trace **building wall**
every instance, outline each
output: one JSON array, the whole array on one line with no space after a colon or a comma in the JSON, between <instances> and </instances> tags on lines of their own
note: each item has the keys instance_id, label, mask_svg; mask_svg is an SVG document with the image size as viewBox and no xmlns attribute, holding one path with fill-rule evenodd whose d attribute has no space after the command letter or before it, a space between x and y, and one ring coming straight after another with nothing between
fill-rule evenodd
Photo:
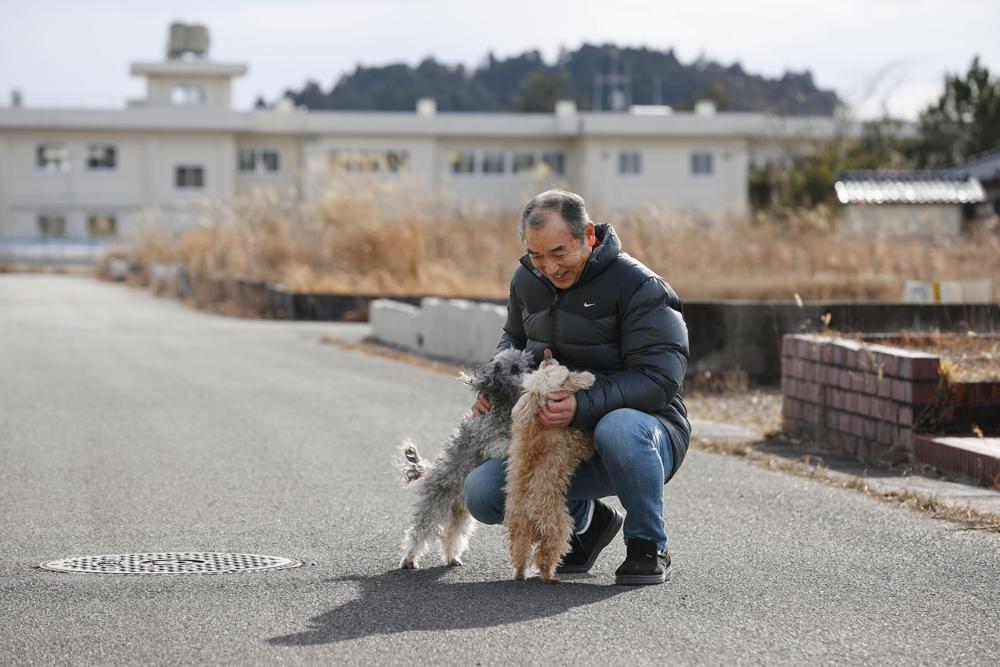
<instances>
[{"instance_id":1,"label":"building wall","mask_svg":"<svg viewBox=\"0 0 1000 667\"><path fill-rule=\"evenodd\" d=\"M230 202L236 187L236 135L223 133L190 134L182 133L152 135L147 141L147 161L145 165L147 207L153 209L147 217L149 221L172 232L182 231L196 224L203 219L211 219L209 208L212 204ZM204 182L201 188L181 188L176 183L176 169L181 166L199 166L203 168Z\"/></svg>"},{"instance_id":2,"label":"building wall","mask_svg":"<svg viewBox=\"0 0 1000 667\"><path fill-rule=\"evenodd\" d=\"M581 154L575 141L569 139L518 137L500 139L472 136L460 138L442 138L437 140L435 148L434 183L437 191L442 194L486 206L508 209L518 209L535 194L554 187L578 189L586 199L588 195L581 186ZM564 162L564 174L559 174L540 167L532 172L513 173L512 165L513 155L523 152L531 152L539 163L544 152L562 153ZM453 153L471 151L476 157L476 170L472 173L453 173L451 165ZM480 170L482 155L487 152L503 153L506 167L503 172L494 174L484 173Z\"/></svg>"},{"instance_id":3,"label":"building wall","mask_svg":"<svg viewBox=\"0 0 1000 667\"><path fill-rule=\"evenodd\" d=\"M144 203L142 176L145 171L142 136L130 133L121 134L110 132L90 133L40 130L35 132L23 131L11 132L0 139L3 155L0 202L0 237L33 237L38 235L38 215L58 215L65 218L67 237L87 236L86 219L88 215L115 215L120 229ZM37 149L41 144L59 144L67 148L70 166L62 171L46 171L37 167ZM87 150L90 144L109 144L116 148L116 168L108 170L91 170L86 167Z\"/></svg>"},{"instance_id":4,"label":"building wall","mask_svg":"<svg viewBox=\"0 0 1000 667\"><path fill-rule=\"evenodd\" d=\"M184 229L206 215L206 201L224 202L262 189L278 189L307 201L319 198L331 185L362 189L373 184L396 183L415 192L442 195L464 203L514 210L535 193L555 186L580 191L599 214L610 210L652 206L691 212L708 219L728 220L748 212L747 179L753 141L777 151L782 137L768 143L756 135L762 123L760 114L732 114L722 117L683 115L652 119L624 114L498 114L308 113L296 110L241 113L223 109L181 110L146 106L117 111L0 110L0 235L17 236L36 234L38 214L58 210L83 216L89 212L118 214L121 234L128 235L143 218L172 229ZM406 154L406 166L398 172L337 169L330 155L352 153L363 155ZM506 162L502 173L453 173L450 160L455 151L473 151L479 161L483 152L502 151ZM237 154L242 146L278 150L279 172L240 173ZM47 141L64 143L70 151L70 168L63 172L43 172L36 167L37 145ZM546 151L563 154L563 174L542 169L514 174L511 159L519 151L532 151L538 161ZM117 168L104 172L89 172L83 165L88 144L105 142L116 146ZM204 168L204 185L199 188L177 188L174 173L180 164ZM641 165L637 173L621 173L618 159L623 150L639 154ZM692 154L711 155L711 174L692 173ZM795 141L794 151L811 142L808 137Z\"/></svg>"},{"instance_id":5,"label":"building wall","mask_svg":"<svg viewBox=\"0 0 1000 667\"><path fill-rule=\"evenodd\" d=\"M721 219L745 214L748 209L747 191L748 149L744 140L721 138L616 138L587 138L583 141L581 186L589 200L600 206L615 209L652 205L680 211L696 211L708 217ZM642 157L639 174L622 174L619 169L619 156L624 151L635 151ZM713 168L710 174L692 174L692 157L694 153L711 154Z\"/></svg>"},{"instance_id":6,"label":"building wall","mask_svg":"<svg viewBox=\"0 0 1000 667\"><path fill-rule=\"evenodd\" d=\"M279 157L279 169L277 173L270 173L263 169L250 173L237 170L235 176L235 192L236 196L249 195L256 190L275 189L284 193L294 193L301 196L300 187L304 172L304 156L302 142L294 136L271 134L245 134L236 135L236 146L237 156L240 149L251 148L277 150Z\"/></svg>"},{"instance_id":7,"label":"building wall","mask_svg":"<svg viewBox=\"0 0 1000 667\"><path fill-rule=\"evenodd\" d=\"M870 204L852 204L845 207L844 228L849 232L863 236L884 237L956 237L961 234L961 205L945 204L880 205Z\"/></svg>"},{"instance_id":8,"label":"building wall","mask_svg":"<svg viewBox=\"0 0 1000 667\"><path fill-rule=\"evenodd\" d=\"M194 85L202 87L205 93L204 107L222 109L229 108L231 100L231 83L228 77L178 77L150 77L147 81L147 94L144 104L148 106L172 106L172 93L175 85Z\"/></svg>"},{"instance_id":9,"label":"building wall","mask_svg":"<svg viewBox=\"0 0 1000 667\"><path fill-rule=\"evenodd\" d=\"M91 215L115 216L119 237L135 234L144 209L162 208L163 212L155 218L158 223L178 230L194 223L201 206L206 200L225 200L234 193L236 144L233 136L221 133L150 133L105 131L19 130L0 135L0 150L3 162L0 183L0 237L33 237L39 235L38 220L39 215L59 215L66 219L66 236L72 238L87 237L86 219ZM41 144L60 144L68 150L68 168L58 171L41 170L37 165L37 149ZM115 147L115 168L98 170L88 169L86 162L88 147L93 144L105 144ZM181 165L203 167L204 185L200 188L177 188L175 169Z\"/></svg>"},{"instance_id":10,"label":"building wall","mask_svg":"<svg viewBox=\"0 0 1000 667\"><path fill-rule=\"evenodd\" d=\"M370 135L366 136L312 136L301 145L303 170L302 175L302 186L305 200L319 199L328 187L344 186L352 188L364 188L375 184L397 183L416 188L433 187L432 175L435 171L434 140L428 137L398 137ZM388 152L405 153L407 157L407 167L396 173L369 170L347 171L337 166L333 159L334 152L344 156L355 155L360 156L369 155L384 159Z\"/></svg>"}]
</instances>

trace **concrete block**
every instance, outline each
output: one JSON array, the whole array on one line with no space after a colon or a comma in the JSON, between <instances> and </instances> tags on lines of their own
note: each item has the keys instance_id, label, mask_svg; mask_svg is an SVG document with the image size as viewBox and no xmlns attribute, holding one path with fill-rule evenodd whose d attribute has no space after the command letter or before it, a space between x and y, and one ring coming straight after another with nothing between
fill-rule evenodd
<instances>
[{"instance_id":1,"label":"concrete block","mask_svg":"<svg viewBox=\"0 0 1000 667\"><path fill-rule=\"evenodd\" d=\"M447 302L447 317L448 321L446 346L448 351L445 356L464 363L474 363L475 351L475 342L474 319L476 304L469 301L456 299Z\"/></svg>"},{"instance_id":2,"label":"concrete block","mask_svg":"<svg viewBox=\"0 0 1000 667\"><path fill-rule=\"evenodd\" d=\"M993 284L991 279L979 280L923 282L919 281L906 281L903 292L903 303L941 303L945 304L962 303L990 303L993 299Z\"/></svg>"},{"instance_id":3,"label":"concrete block","mask_svg":"<svg viewBox=\"0 0 1000 667\"><path fill-rule=\"evenodd\" d=\"M484 363L491 358L501 335L506 317L506 311L504 307L491 304L479 304L474 315L475 328L473 333L475 337L474 346L474 360L478 363Z\"/></svg>"},{"instance_id":4,"label":"concrete block","mask_svg":"<svg viewBox=\"0 0 1000 667\"><path fill-rule=\"evenodd\" d=\"M435 297L422 299L420 308L422 312L421 325L421 333L424 343L422 350L429 355L441 358L447 358L450 351L448 345L448 316L449 308L446 301Z\"/></svg>"},{"instance_id":5,"label":"concrete block","mask_svg":"<svg viewBox=\"0 0 1000 667\"><path fill-rule=\"evenodd\" d=\"M380 299L372 302L369 307L369 315L373 336L380 342L411 351L419 351L422 346L419 338L422 315L421 309L411 305L386 299Z\"/></svg>"},{"instance_id":6,"label":"concrete block","mask_svg":"<svg viewBox=\"0 0 1000 667\"><path fill-rule=\"evenodd\" d=\"M127 278L129 270L129 262L124 259L117 258L111 260L109 263L109 274L112 279L118 281L123 281Z\"/></svg>"}]
</instances>

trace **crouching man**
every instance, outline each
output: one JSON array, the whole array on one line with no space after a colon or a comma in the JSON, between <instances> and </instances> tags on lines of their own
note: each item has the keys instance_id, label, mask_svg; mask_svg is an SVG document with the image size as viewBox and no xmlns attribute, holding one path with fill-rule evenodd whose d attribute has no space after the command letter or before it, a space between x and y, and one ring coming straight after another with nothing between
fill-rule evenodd
<instances>
[{"instance_id":1,"label":"crouching man","mask_svg":"<svg viewBox=\"0 0 1000 667\"><path fill-rule=\"evenodd\" d=\"M594 430L596 455L577 468L568 491L568 508L577 525L570 550L556 570L560 573L586 573L623 525L627 556L616 572L616 584L658 584L670 578L670 559L663 517L663 488L680 467L687 450L691 431L681 393L688 357L688 337L679 297L664 279L622 251L620 241L611 225L592 223L580 195L554 189L533 197L523 208L519 232L527 250L511 279L506 321L498 348L515 347L531 351L538 363L548 348L562 364L596 374L595 386L575 394L553 393L538 420L547 427L574 427ZM481 523L498 524L503 521L505 494L505 461L489 460L468 475L463 493L470 512ZM625 517L600 499L616 495L625 510ZM481 416L491 407L481 396L472 410Z\"/></svg>"}]
</instances>

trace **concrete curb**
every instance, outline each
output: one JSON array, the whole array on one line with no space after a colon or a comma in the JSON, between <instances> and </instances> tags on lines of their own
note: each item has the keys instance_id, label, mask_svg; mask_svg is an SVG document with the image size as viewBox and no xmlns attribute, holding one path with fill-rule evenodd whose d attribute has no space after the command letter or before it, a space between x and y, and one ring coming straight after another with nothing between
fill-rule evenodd
<instances>
[{"instance_id":1,"label":"concrete curb","mask_svg":"<svg viewBox=\"0 0 1000 667\"><path fill-rule=\"evenodd\" d=\"M387 299L373 301L369 309L373 339L396 348L437 359L445 359L464 364L476 365L488 362L495 350L506 316L506 309L502 306L457 299L431 298L423 299L419 307Z\"/></svg>"}]
</instances>

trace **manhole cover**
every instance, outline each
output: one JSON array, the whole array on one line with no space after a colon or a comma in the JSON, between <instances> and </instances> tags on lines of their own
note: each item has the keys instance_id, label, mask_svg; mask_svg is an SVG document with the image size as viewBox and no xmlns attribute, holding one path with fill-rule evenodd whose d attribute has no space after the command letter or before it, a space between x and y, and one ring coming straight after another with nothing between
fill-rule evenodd
<instances>
[{"instance_id":1,"label":"manhole cover","mask_svg":"<svg viewBox=\"0 0 1000 667\"><path fill-rule=\"evenodd\" d=\"M168 552L164 553L142 553L84 556L46 562L39 565L44 569L63 572L107 574L214 574L243 571L285 569L300 566L301 562L287 558L255 554L198 552Z\"/></svg>"}]
</instances>

